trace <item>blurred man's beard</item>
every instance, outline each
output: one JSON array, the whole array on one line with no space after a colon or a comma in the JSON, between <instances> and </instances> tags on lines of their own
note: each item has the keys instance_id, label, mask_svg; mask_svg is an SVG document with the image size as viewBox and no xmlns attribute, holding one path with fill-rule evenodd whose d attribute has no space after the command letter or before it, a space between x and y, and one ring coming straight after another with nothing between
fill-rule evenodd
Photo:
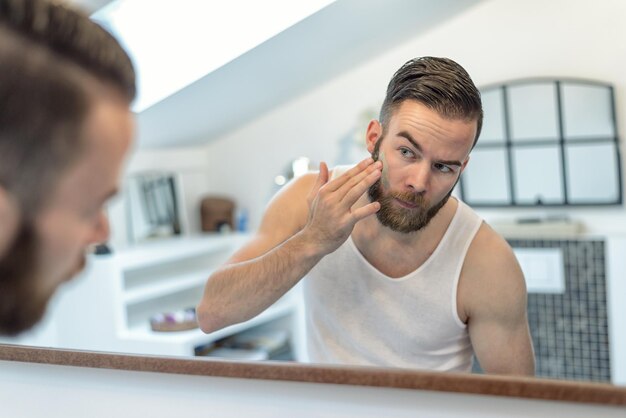
<instances>
[{"instance_id":1,"label":"blurred man's beard","mask_svg":"<svg viewBox=\"0 0 626 418\"><path fill-rule=\"evenodd\" d=\"M387 227L396 232L407 233L418 231L427 226L432 219L447 202L452 192L452 190L440 201L436 205L429 207L428 203L421 194L405 193L384 190L380 179L368 189L368 195L371 202L377 201L381 204L381 208L376 214L378 219L382 225ZM401 207L398 203L394 202L397 199L415 206L414 208L409 208Z\"/></svg>"},{"instance_id":2,"label":"blurred man's beard","mask_svg":"<svg viewBox=\"0 0 626 418\"><path fill-rule=\"evenodd\" d=\"M52 291L47 294L42 294L42 288L38 281L38 277L41 273L38 269L37 256L39 249L39 243L33 226L29 224L22 224L19 228L12 246L0 259L0 334L9 335L15 335L30 328L42 318L45 312L48 301L52 295Z\"/></svg>"}]
</instances>

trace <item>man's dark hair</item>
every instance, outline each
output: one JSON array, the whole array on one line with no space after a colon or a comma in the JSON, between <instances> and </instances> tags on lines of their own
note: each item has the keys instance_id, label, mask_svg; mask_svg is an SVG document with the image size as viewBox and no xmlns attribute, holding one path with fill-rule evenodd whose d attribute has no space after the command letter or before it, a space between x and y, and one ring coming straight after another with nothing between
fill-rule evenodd
<instances>
[{"instance_id":1,"label":"man's dark hair","mask_svg":"<svg viewBox=\"0 0 626 418\"><path fill-rule=\"evenodd\" d=\"M24 216L31 217L40 209L59 176L78 156L85 141L85 121L94 100L108 88L112 88L130 104L136 95L135 74L131 60L116 40L106 31L86 16L62 5L39 0L0 0L0 186L15 196Z\"/></svg>"},{"instance_id":2,"label":"man's dark hair","mask_svg":"<svg viewBox=\"0 0 626 418\"><path fill-rule=\"evenodd\" d=\"M472 121L477 120L477 130L473 145L476 144L482 127L483 113L480 93L474 84L469 75L462 67L451 59L432 57L419 57L411 60L404 64L394 75L389 83L385 99L381 108L379 120L383 127L383 137L386 132L392 114L404 100L413 100L423 104L446 118Z\"/></svg>"}]
</instances>

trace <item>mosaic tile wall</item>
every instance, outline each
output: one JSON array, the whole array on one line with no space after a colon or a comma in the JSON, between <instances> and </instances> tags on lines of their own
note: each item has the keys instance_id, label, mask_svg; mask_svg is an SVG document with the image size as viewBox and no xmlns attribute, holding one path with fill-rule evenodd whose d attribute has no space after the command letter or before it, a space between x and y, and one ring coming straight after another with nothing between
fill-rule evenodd
<instances>
[{"instance_id":1,"label":"mosaic tile wall","mask_svg":"<svg viewBox=\"0 0 626 418\"><path fill-rule=\"evenodd\" d=\"M510 245L515 248L561 248L563 252L565 279L565 294L551 294L529 293L528 298L528 309L529 323L535 350L537 376L553 378L610 382L610 366L608 332L604 241L516 240L509 240Z\"/></svg>"}]
</instances>

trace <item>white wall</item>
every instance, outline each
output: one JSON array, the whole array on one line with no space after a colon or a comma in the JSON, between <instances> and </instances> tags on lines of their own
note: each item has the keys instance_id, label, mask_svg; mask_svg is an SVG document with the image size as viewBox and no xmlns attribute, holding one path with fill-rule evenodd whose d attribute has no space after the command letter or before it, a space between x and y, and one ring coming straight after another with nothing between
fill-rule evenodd
<instances>
[{"instance_id":1,"label":"white wall","mask_svg":"<svg viewBox=\"0 0 626 418\"><path fill-rule=\"evenodd\" d=\"M240 204L251 209L251 225L258 226L262 209L275 190L273 179L292 158L304 155L317 162L324 160L332 164L337 163L338 141L352 133L359 124L359 114L366 109L379 108L389 79L395 70L409 58L425 55L447 56L456 60L465 67L479 86L521 77L550 76L576 77L603 80L614 84L616 92L618 127L621 133L626 126L624 107L626 100L626 57L622 43L626 36L626 2L619 0L604 0L597 2L585 0L518 1L512 0L493 0L483 2L423 35L399 45L392 45L385 55L372 57L370 61L334 79L315 90L261 116L236 131L210 142L207 147L210 162L208 166L212 190L232 194ZM570 215L585 222L588 231L596 233L626 233L626 215L622 207L610 209L567 209ZM508 210L504 211L480 211L487 219L512 218L529 212ZM354 151L354 156L366 154Z\"/></svg>"}]
</instances>

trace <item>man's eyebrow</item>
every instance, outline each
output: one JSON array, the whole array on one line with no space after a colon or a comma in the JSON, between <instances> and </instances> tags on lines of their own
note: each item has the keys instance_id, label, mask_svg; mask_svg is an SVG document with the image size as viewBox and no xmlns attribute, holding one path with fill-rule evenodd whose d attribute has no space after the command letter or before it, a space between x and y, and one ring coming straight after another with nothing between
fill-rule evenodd
<instances>
[{"instance_id":1,"label":"man's eyebrow","mask_svg":"<svg viewBox=\"0 0 626 418\"><path fill-rule=\"evenodd\" d=\"M406 131L402 131L397 134L397 135L404 138L410 142L419 152L423 152L422 148L421 147L415 140L411 135L411 134ZM438 160L437 163L445 165L462 166L461 162L457 160Z\"/></svg>"}]
</instances>

